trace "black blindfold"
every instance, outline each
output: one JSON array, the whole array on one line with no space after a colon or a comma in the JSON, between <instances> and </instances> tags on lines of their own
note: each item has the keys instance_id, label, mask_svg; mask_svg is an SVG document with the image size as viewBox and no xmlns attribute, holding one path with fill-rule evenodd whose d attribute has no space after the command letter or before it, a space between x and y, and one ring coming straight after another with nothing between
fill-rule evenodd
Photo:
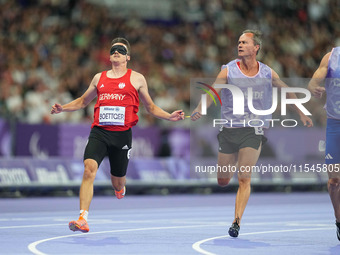
<instances>
[{"instance_id":1,"label":"black blindfold","mask_svg":"<svg viewBox=\"0 0 340 255\"><path fill-rule=\"evenodd\" d=\"M123 55L127 55L127 49L122 45L114 45L110 50L110 55L113 55L116 51L121 54Z\"/></svg>"}]
</instances>

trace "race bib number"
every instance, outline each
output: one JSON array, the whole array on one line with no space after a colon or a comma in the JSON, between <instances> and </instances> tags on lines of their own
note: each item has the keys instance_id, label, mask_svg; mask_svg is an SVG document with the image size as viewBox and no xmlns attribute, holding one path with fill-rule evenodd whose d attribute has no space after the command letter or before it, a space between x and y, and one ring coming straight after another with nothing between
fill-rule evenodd
<instances>
[{"instance_id":1,"label":"race bib number","mask_svg":"<svg viewBox=\"0 0 340 255\"><path fill-rule=\"evenodd\" d=\"M125 107L115 106L102 106L100 107L99 118L99 124L102 125L117 125L124 126L125 122Z\"/></svg>"}]
</instances>

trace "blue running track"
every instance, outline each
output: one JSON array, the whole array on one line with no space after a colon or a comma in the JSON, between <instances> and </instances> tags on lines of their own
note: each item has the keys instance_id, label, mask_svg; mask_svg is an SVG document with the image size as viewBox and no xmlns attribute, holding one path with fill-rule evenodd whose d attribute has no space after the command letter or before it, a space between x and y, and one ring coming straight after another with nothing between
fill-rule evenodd
<instances>
[{"instance_id":1,"label":"blue running track","mask_svg":"<svg viewBox=\"0 0 340 255\"><path fill-rule=\"evenodd\" d=\"M213 195L136 196L127 196L120 201L113 197L93 197L88 221L90 229L89 233L72 232L68 228L68 222L78 218L78 198L36 198L0 199L0 254L118 254L181 254L235 254L239 255L268 254L285 255L318 254L340 254L340 243L336 237L333 209L327 193L255 193L251 196L242 221L239 238L231 238L226 234L233 218L235 194L228 193Z\"/></svg>"}]
</instances>

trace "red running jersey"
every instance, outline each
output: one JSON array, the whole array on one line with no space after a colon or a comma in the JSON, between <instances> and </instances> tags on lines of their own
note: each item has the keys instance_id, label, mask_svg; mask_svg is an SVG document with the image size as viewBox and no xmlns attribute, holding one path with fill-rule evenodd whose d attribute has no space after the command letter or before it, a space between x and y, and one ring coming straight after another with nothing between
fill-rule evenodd
<instances>
[{"instance_id":1,"label":"red running jersey","mask_svg":"<svg viewBox=\"0 0 340 255\"><path fill-rule=\"evenodd\" d=\"M94 110L94 121L91 127L97 126L109 131L124 131L136 125L138 121L138 117L137 113L139 109L139 96L137 91L130 81L132 69L128 69L126 74L119 78L107 78L107 71L102 72L102 73L97 86L97 101Z\"/></svg>"}]
</instances>

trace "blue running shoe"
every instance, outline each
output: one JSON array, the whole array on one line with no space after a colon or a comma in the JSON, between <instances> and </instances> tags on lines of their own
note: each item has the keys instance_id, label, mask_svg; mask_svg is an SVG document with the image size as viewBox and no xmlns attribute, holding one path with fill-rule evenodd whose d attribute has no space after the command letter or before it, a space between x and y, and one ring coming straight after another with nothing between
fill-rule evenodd
<instances>
[{"instance_id":1,"label":"blue running shoe","mask_svg":"<svg viewBox=\"0 0 340 255\"><path fill-rule=\"evenodd\" d=\"M228 232L231 237L238 237L240 228L239 224L236 222L234 223L233 223L229 229L229 231Z\"/></svg>"}]
</instances>

